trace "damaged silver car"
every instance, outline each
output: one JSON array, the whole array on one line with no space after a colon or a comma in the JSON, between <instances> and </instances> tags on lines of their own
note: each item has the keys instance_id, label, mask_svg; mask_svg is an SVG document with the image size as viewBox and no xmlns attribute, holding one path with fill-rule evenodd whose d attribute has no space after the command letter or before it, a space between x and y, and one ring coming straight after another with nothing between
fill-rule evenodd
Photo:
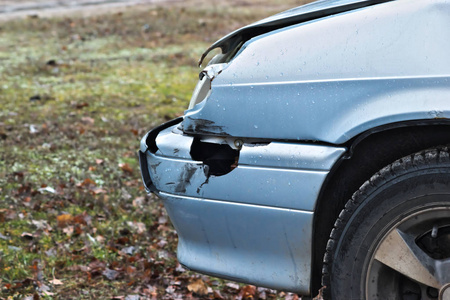
<instances>
[{"instance_id":1,"label":"damaged silver car","mask_svg":"<svg viewBox=\"0 0 450 300\"><path fill-rule=\"evenodd\" d=\"M199 81L184 116L157 127L142 138L139 152L142 175L146 189L161 198L179 235L178 256L180 263L195 271L241 282L313 296L322 288L324 299L450 299L450 149L446 146L450 141L450 0L324 0L289 10L232 32L212 45L202 58L215 48L222 49L200 73Z\"/></svg>"}]
</instances>

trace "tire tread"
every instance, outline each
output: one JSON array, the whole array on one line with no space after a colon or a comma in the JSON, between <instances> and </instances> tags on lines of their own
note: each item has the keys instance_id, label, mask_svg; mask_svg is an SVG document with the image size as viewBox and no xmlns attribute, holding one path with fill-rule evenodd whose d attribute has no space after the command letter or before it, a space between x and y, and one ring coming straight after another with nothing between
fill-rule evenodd
<instances>
[{"instance_id":1,"label":"tire tread","mask_svg":"<svg viewBox=\"0 0 450 300\"><path fill-rule=\"evenodd\" d=\"M331 232L330 237L327 243L326 250L323 260L322 277L322 286L321 290L323 299L326 300L331 299L331 275L333 262L333 258L339 240L344 232L345 227L347 223L361 203L365 200L366 196L378 188L386 182L413 169L417 170L425 166L445 163L449 163L450 159L450 154L447 147L443 146L441 147L425 150L399 159L377 172L358 189L347 202L344 208L340 213L334 224L334 227Z\"/></svg>"}]
</instances>

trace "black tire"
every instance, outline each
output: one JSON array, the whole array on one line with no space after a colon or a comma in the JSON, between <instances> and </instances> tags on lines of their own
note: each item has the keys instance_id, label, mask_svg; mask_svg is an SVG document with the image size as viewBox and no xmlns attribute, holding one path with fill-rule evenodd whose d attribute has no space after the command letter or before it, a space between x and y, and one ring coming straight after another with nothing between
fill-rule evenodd
<instances>
[{"instance_id":1,"label":"black tire","mask_svg":"<svg viewBox=\"0 0 450 300\"><path fill-rule=\"evenodd\" d=\"M447 291L445 285L450 282L450 155L447 147L423 151L398 160L382 169L365 182L346 204L335 223L327 245L322 275L323 299L442 299L437 297L440 291L450 297L450 287ZM435 263L444 259L449 262L446 266ZM410 253L404 253L408 248Z\"/></svg>"}]
</instances>

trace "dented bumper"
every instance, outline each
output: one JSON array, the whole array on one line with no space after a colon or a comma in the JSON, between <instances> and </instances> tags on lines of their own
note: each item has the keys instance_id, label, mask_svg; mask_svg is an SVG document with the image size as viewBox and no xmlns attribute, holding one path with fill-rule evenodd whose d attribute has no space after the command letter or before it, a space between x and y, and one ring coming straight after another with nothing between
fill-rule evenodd
<instances>
[{"instance_id":1,"label":"dented bumper","mask_svg":"<svg viewBox=\"0 0 450 300\"><path fill-rule=\"evenodd\" d=\"M141 140L140 153L141 169L147 190L155 193L161 198L179 235L178 260L192 270L262 286L308 294L310 281L312 225L314 206L323 182L329 171L338 158L345 152L345 148L303 144L274 142L263 144L244 144L240 150L237 165L229 173L219 176L211 175L209 166L202 161L197 161L192 158L191 151L195 138L184 134L176 128L183 119L177 119L152 130Z\"/></svg>"}]
</instances>

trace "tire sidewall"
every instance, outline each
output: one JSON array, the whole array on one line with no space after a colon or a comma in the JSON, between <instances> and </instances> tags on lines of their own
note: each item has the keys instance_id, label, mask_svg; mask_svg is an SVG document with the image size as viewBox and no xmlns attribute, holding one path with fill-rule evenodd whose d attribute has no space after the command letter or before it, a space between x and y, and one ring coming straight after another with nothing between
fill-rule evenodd
<instances>
[{"instance_id":1,"label":"tire sidewall","mask_svg":"<svg viewBox=\"0 0 450 300\"><path fill-rule=\"evenodd\" d=\"M367 275L371 259L377 247L385 235L401 220L419 211L440 206L450 206L450 166L428 166L414 170L406 170L401 174L392 176L388 179L372 185L365 194L361 194L353 200L358 204L350 216L337 243L336 249L334 253L331 278L332 294L332 299L365 299Z\"/></svg>"}]
</instances>

